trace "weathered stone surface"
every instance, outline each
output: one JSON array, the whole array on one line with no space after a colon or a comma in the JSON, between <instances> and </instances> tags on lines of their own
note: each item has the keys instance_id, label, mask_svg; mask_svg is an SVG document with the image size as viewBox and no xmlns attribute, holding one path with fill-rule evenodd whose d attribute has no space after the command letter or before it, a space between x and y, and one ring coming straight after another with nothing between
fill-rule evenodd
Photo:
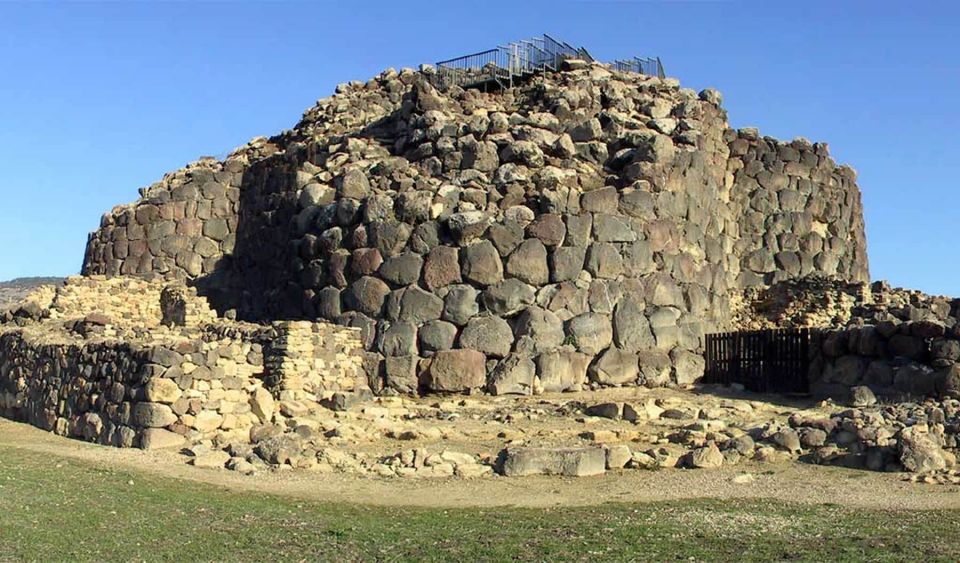
<instances>
[{"instance_id":1,"label":"weathered stone surface","mask_svg":"<svg viewBox=\"0 0 960 563\"><path fill-rule=\"evenodd\" d=\"M417 329L414 323L407 321L400 321L390 325L382 334L380 338L379 351L385 356L408 356L417 354Z\"/></svg>"},{"instance_id":2,"label":"weathered stone surface","mask_svg":"<svg viewBox=\"0 0 960 563\"><path fill-rule=\"evenodd\" d=\"M456 243L462 246L470 244L480 238L490 225L490 219L485 213L478 211L468 211L470 212L457 213L452 215L448 218L447 225Z\"/></svg>"},{"instance_id":3,"label":"weathered stone surface","mask_svg":"<svg viewBox=\"0 0 960 563\"><path fill-rule=\"evenodd\" d=\"M428 321L440 319L444 306L444 301L435 295L416 286L410 286L404 291L400 301L400 319L411 322L418 325Z\"/></svg>"},{"instance_id":4,"label":"weathered stone surface","mask_svg":"<svg viewBox=\"0 0 960 563\"><path fill-rule=\"evenodd\" d=\"M527 306L533 304L535 300L535 292L533 287L515 278L509 278L485 290L482 295L482 301L486 310L495 315L510 316L522 310Z\"/></svg>"},{"instance_id":5,"label":"weathered stone surface","mask_svg":"<svg viewBox=\"0 0 960 563\"><path fill-rule=\"evenodd\" d=\"M276 465L280 465L292 462L301 455L302 449L300 441L288 434L283 434L259 441L255 447L255 451L258 456L269 463Z\"/></svg>"},{"instance_id":6,"label":"weathered stone surface","mask_svg":"<svg viewBox=\"0 0 960 563\"><path fill-rule=\"evenodd\" d=\"M928 434L918 427L910 427L902 430L900 434L900 460L905 469L912 472L925 473L945 469L947 465L941 448Z\"/></svg>"},{"instance_id":7,"label":"weathered stone surface","mask_svg":"<svg viewBox=\"0 0 960 563\"><path fill-rule=\"evenodd\" d=\"M688 351L675 349L670 352L670 357L673 362L676 375L677 383L682 385L691 384L703 376L705 365L705 360L701 354Z\"/></svg>"},{"instance_id":8,"label":"weathered stone surface","mask_svg":"<svg viewBox=\"0 0 960 563\"><path fill-rule=\"evenodd\" d=\"M145 395L147 401L157 403L171 404L175 402L182 396L182 392L176 382L170 379L152 378L147 383L145 387Z\"/></svg>"},{"instance_id":9,"label":"weathered stone surface","mask_svg":"<svg viewBox=\"0 0 960 563\"><path fill-rule=\"evenodd\" d=\"M376 273L384 261L378 249L372 248L361 248L353 251L351 258L351 270L358 275L368 275Z\"/></svg>"},{"instance_id":10,"label":"weathered stone surface","mask_svg":"<svg viewBox=\"0 0 960 563\"><path fill-rule=\"evenodd\" d=\"M388 258L379 268L380 275L383 279L396 285L403 286L416 283L420 277L421 270L424 264L423 259L417 253L407 252ZM459 280L459 265L454 254L451 270L456 273L456 279ZM426 272L424 272L425 276L425 282L433 290L426 278Z\"/></svg>"},{"instance_id":11,"label":"weathered stone surface","mask_svg":"<svg viewBox=\"0 0 960 563\"><path fill-rule=\"evenodd\" d=\"M584 269L586 253L586 249L581 247L561 247L554 250L550 257L550 278L552 282L558 282L576 280Z\"/></svg>"},{"instance_id":12,"label":"weathered stone surface","mask_svg":"<svg viewBox=\"0 0 960 563\"><path fill-rule=\"evenodd\" d=\"M654 348L656 343L647 318L645 314L645 307L632 296L623 299L617 306L613 318L614 333L617 346L622 350L630 352L637 352Z\"/></svg>"},{"instance_id":13,"label":"weathered stone surface","mask_svg":"<svg viewBox=\"0 0 960 563\"><path fill-rule=\"evenodd\" d=\"M509 448L501 453L502 462L499 471L506 476L548 475L581 476L599 475L605 472L606 466L606 456L603 448L595 447L580 448L553 449L545 448Z\"/></svg>"},{"instance_id":14,"label":"weathered stone surface","mask_svg":"<svg viewBox=\"0 0 960 563\"><path fill-rule=\"evenodd\" d=\"M370 184L365 173L361 170L355 168L348 171L342 176L338 180L337 184L338 194L342 197L357 199L363 199L369 194L370 188Z\"/></svg>"},{"instance_id":15,"label":"weathered stone surface","mask_svg":"<svg viewBox=\"0 0 960 563\"><path fill-rule=\"evenodd\" d=\"M145 428L156 428L169 426L177 421L177 417L169 406L157 403L141 402L134 405L131 411L131 424L136 427Z\"/></svg>"},{"instance_id":16,"label":"weathered stone surface","mask_svg":"<svg viewBox=\"0 0 960 563\"><path fill-rule=\"evenodd\" d=\"M554 247L562 245L566 235L566 227L560 215L556 214L543 214L534 220L527 228L527 235L541 241L545 246Z\"/></svg>"},{"instance_id":17,"label":"weathered stone surface","mask_svg":"<svg viewBox=\"0 0 960 563\"><path fill-rule=\"evenodd\" d=\"M422 350L426 352L430 352L450 349L453 347L457 334L457 327L449 322L441 321L432 321L423 325L419 331L419 339Z\"/></svg>"},{"instance_id":18,"label":"weathered stone surface","mask_svg":"<svg viewBox=\"0 0 960 563\"><path fill-rule=\"evenodd\" d=\"M349 309L357 311L373 316L379 316L383 307L386 297L390 290L386 283L377 278L369 276L364 276L352 284L343 294L343 302Z\"/></svg>"},{"instance_id":19,"label":"weathered stone surface","mask_svg":"<svg viewBox=\"0 0 960 563\"><path fill-rule=\"evenodd\" d=\"M547 249L539 239L527 239L516 248L507 260L506 269L507 275L521 280L531 285L537 286L547 284L550 274L547 262Z\"/></svg>"},{"instance_id":20,"label":"weathered stone surface","mask_svg":"<svg viewBox=\"0 0 960 563\"><path fill-rule=\"evenodd\" d=\"M467 285L455 285L450 287L448 292L444 299L444 305L442 314L442 318L457 325L464 325L471 318L479 313L479 292L471 286Z\"/></svg>"},{"instance_id":21,"label":"weathered stone surface","mask_svg":"<svg viewBox=\"0 0 960 563\"><path fill-rule=\"evenodd\" d=\"M495 395L513 394L530 395L534 393L534 380L536 376L536 367L530 357L517 354L511 354L497 364L490 376L488 387L491 393Z\"/></svg>"},{"instance_id":22,"label":"weathered stone surface","mask_svg":"<svg viewBox=\"0 0 960 563\"><path fill-rule=\"evenodd\" d=\"M183 447L187 442L185 438L181 435L161 428L147 428L140 434L140 447L145 450L171 449Z\"/></svg>"},{"instance_id":23,"label":"weathered stone surface","mask_svg":"<svg viewBox=\"0 0 960 563\"><path fill-rule=\"evenodd\" d=\"M537 360L539 377L544 391L549 392L554 392L579 390L587 381L587 371L590 361L590 356L571 350L559 350L540 354Z\"/></svg>"},{"instance_id":24,"label":"weathered stone surface","mask_svg":"<svg viewBox=\"0 0 960 563\"><path fill-rule=\"evenodd\" d=\"M563 328L563 323L557 315L550 311L539 307L527 307L517 318L514 329L517 350L524 353L535 354L550 351L558 347L563 343L565 335Z\"/></svg>"},{"instance_id":25,"label":"weathered stone surface","mask_svg":"<svg viewBox=\"0 0 960 563\"><path fill-rule=\"evenodd\" d=\"M596 313L585 313L572 319L568 322L567 331L572 338L578 350L592 356L609 347L613 338L613 329L609 317Z\"/></svg>"},{"instance_id":26,"label":"weathered stone surface","mask_svg":"<svg viewBox=\"0 0 960 563\"><path fill-rule=\"evenodd\" d=\"M461 333L459 341L461 347L476 350L494 357L504 357L509 354L513 344L513 333L508 322L496 316L484 316L471 319Z\"/></svg>"},{"instance_id":27,"label":"weathered stone surface","mask_svg":"<svg viewBox=\"0 0 960 563\"><path fill-rule=\"evenodd\" d=\"M419 358L416 356L391 356L384 359L385 379L385 383L388 388L404 393L415 393L419 387L417 371Z\"/></svg>"},{"instance_id":28,"label":"weathered stone surface","mask_svg":"<svg viewBox=\"0 0 960 563\"><path fill-rule=\"evenodd\" d=\"M258 387L251 397L250 402L251 411L259 418L262 423L266 423L272 420L275 410L275 403L272 394L262 387Z\"/></svg>"},{"instance_id":29,"label":"weathered stone surface","mask_svg":"<svg viewBox=\"0 0 960 563\"><path fill-rule=\"evenodd\" d=\"M503 279L503 266L499 254L493 244L485 240L468 246L461 250L462 262L462 274L465 279L483 286L496 284Z\"/></svg>"},{"instance_id":30,"label":"weathered stone surface","mask_svg":"<svg viewBox=\"0 0 960 563\"><path fill-rule=\"evenodd\" d=\"M587 251L585 263L585 269L591 273L594 277L612 279L620 275L623 270L623 262L621 254L613 244L605 242L599 242L591 245Z\"/></svg>"},{"instance_id":31,"label":"weathered stone surface","mask_svg":"<svg viewBox=\"0 0 960 563\"><path fill-rule=\"evenodd\" d=\"M424 283L428 289L432 291L461 281L461 275L458 249L445 246L437 246L431 250L426 259L423 273Z\"/></svg>"},{"instance_id":32,"label":"weathered stone surface","mask_svg":"<svg viewBox=\"0 0 960 563\"><path fill-rule=\"evenodd\" d=\"M722 466L724 459L723 455L714 443L710 442L707 446L695 449L689 454L689 465L694 468L709 469L714 469Z\"/></svg>"},{"instance_id":33,"label":"weathered stone surface","mask_svg":"<svg viewBox=\"0 0 960 563\"><path fill-rule=\"evenodd\" d=\"M632 454L628 445L614 445L606 447L606 466L608 470L622 469L629 463L632 458Z\"/></svg>"},{"instance_id":34,"label":"weathered stone surface","mask_svg":"<svg viewBox=\"0 0 960 563\"><path fill-rule=\"evenodd\" d=\"M639 375L638 356L634 353L626 352L611 346L597 359L591 368L590 372L592 380L604 385L619 385L635 383Z\"/></svg>"},{"instance_id":35,"label":"weathered stone surface","mask_svg":"<svg viewBox=\"0 0 960 563\"><path fill-rule=\"evenodd\" d=\"M482 387L486 384L486 377L485 356L479 351L468 349L438 351L430 364L427 384L431 390L439 392L461 392Z\"/></svg>"},{"instance_id":36,"label":"weathered stone surface","mask_svg":"<svg viewBox=\"0 0 960 563\"><path fill-rule=\"evenodd\" d=\"M617 188L610 186L589 191L583 194L581 198L581 208L585 211L601 213L614 213L618 210L619 200Z\"/></svg>"}]
</instances>

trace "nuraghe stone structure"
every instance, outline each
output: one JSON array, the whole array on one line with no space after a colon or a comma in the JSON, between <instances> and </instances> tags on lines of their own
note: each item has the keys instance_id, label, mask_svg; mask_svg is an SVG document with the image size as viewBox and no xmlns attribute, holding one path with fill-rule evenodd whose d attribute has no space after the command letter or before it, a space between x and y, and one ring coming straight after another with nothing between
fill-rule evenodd
<instances>
[{"instance_id":1,"label":"nuraghe stone structure","mask_svg":"<svg viewBox=\"0 0 960 563\"><path fill-rule=\"evenodd\" d=\"M960 301L870 284L861 205L853 169L833 163L824 144L766 138L753 129L730 130L718 92L684 90L675 82L569 59L564 70L535 75L524 85L487 94L453 86L438 92L431 69L386 71L368 82L347 84L306 112L293 130L249 143L222 161L202 159L144 189L138 202L112 209L89 239L81 277L39 290L0 318L0 415L94 442L148 448L188 446L195 465L249 472L278 465L402 477L543 473L587 476L609 469L683 466L701 468L806 455L818 463L938 474L941 482L960 483L954 472L960 414ZM703 335L715 331L788 326L827 326L811 350L812 389L837 397L849 394L853 409L800 411L760 421L754 406L701 396L689 410L672 390L601 389L578 396L596 404L551 397L485 401L381 396L349 413L350 405L374 391L382 395L439 392L537 393L632 385L661 386L692 383L703 374ZM491 440L499 449L504 435L491 424L527 413L532 443L491 454L448 451L447 440ZM402 452L345 453L330 447L381 438L422 442ZM873 392L928 400L880 407ZM567 423L571 416L591 417L591 432ZM585 447L554 447L572 436L595 443ZM428 454L423 443L441 441L443 452Z\"/></svg>"},{"instance_id":2,"label":"nuraghe stone structure","mask_svg":"<svg viewBox=\"0 0 960 563\"><path fill-rule=\"evenodd\" d=\"M764 138L754 129L730 130L719 92L682 89L676 80L615 71L602 65L569 60L565 70L536 76L526 85L489 94L455 87L439 92L429 82L431 69L387 71L368 81L340 85L335 96L318 101L293 129L271 138L257 138L222 161L202 159L146 188L137 202L112 209L89 239L82 274L183 280L206 296L217 310L247 321L322 320L360 330L369 385L377 392L456 392L482 388L496 394L580 389L587 385L661 385L692 382L702 375L704 333L731 328L740 291L815 274L857 282L869 281L860 195L852 168L835 165L825 144Z\"/></svg>"}]
</instances>

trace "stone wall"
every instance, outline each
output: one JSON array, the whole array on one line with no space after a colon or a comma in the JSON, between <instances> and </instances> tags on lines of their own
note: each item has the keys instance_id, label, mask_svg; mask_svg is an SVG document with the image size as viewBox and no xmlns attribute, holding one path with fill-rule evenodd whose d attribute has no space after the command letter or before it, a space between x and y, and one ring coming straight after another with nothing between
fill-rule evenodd
<instances>
[{"instance_id":1,"label":"stone wall","mask_svg":"<svg viewBox=\"0 0 960 563\"><path fill-rule=\"evenodd\" d=\"M816 356L811 371L811 388L814 394L844 396L849 389L860 386L869 387L874 394L889 398L960 397L960 332L954 322L947 323L931 320L906 321L888 320L877 324L829 331L822 333L820 344L814 351Z\"/></svg>"},{"instance_id":2,"label":"stone wall","mask_svg":"<svg viewBox=\"0 0 960 563\"><path fill-rule=\"evenodd\" d=\"M108 277L100 275L90 276L73 276L66 279L63 285L55 289L49 307L49 316L53 319L81 319L93 314L99 316L102 323L120 326L156 327L164 320L161 305L161 295L168 284L135 277ZM198 298L195 288L182 287L184 312L189 309L191 324L195 325L215 319L217 315L209 306L205 299Z\"/></svg>"},{"instance_id":3,"label":"stone wall","mask_svg":"<svg viewBox=\"0 0 960 563\"><path fill-rule=\"evenodd\" d=\"M853 282L870 282L861 200L854 170L847 166L837 166L829 155L827 145L799 139L787 142L760 136L756 129L742 129L729 133L731 158L727 170L734 174L733 201L735 213L739 218L740 229L733 253L740 258L741 268L738 282L741 287L765 285L815 274L834 277Z\"/></svg>"},{"instance_id":4,"label":"stone wall","mask_svg":"<svg viewBox=\"0 0 960 563\"><path fill-rule=\"evenodd\" d=\"M315 410L337 393L360 393L368 387L362 365L360 330L317 322L278 322L260 325L216 319L204 300L182 285L124 277L108 279L86 278L71 279L54 293L48 307L33 319L0 325L0 416L20 420L57 433L115 446L164 447L207 441L215 443L249 442L251 428ZM161 295L177 295L180 322L162 324L159 303Z\"/></svg>"},{"instance_id":5,"label":"stone wall","mask_svg":"<svg viewBox=\"0 0 960 563\"><path fill-rule=\"evenodd\" d=\"M168 279L193 279L205 274L212 274L226 265L220 261L234 252L242 175L249 155L258 153L256 141L232 154L223 162L210 158L202 159L165 176L162 180L141 191L141 198L135 203L116 207L102 217L100 228L89 236L82 271L84 275L124 275L145 274L158 275Z\"/></svg>"},{"instance_id":6,"label":"stone wall","mask_svg":"<svg viewBox=\"0 0 960 563\"><path fill-rule=\"evenodd\" d=\"M386 71L370 82L341 85L334 97L318 101L291 132L246 146L222 163L205 161L164 178L139 203L113 211L88 245L85 273L164 275L190 279L220 311L233 310L245 320L322 319L360 329L370 386L400 392L484 389L494 393L528 393L603 385L690 383L701 375L703 333L731 327L731 296L737 288L820 272L865 279L867 270L859 196L851 169L835 167L824 145L763 139L753 130L730 131L718 92L682 89L676 81L616 72L595 64L580 70L550 74L496 95L458 89L438 93L419 73Z\"/></svg>"}]
</instances>

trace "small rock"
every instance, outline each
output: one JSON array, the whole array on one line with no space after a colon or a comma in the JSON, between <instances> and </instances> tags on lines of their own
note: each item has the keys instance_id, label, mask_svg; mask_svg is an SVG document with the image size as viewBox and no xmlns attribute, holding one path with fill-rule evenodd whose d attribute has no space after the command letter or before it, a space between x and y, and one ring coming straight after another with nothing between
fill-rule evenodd
<instances>
[{"instance_id":1,"label":"small rock","mask_svg":"<svg viewBox=\"0 0 960 563\"><path fill-rule=\"evenodd\" d=\"M216 450L196 456L191 461L193 466L203 468L220 469L224 468L227 462L230 461L231 456L226 451Z\"/></svg>"}]
</instances>

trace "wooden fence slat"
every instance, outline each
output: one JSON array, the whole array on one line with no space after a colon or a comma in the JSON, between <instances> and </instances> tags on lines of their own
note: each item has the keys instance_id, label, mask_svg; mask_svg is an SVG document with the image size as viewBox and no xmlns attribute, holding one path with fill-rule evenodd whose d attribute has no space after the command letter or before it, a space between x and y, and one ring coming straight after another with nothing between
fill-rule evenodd
<instances>
[{"instance_id":1,"label":"wooden fence slat","mask_svg":"<svg viewBox=\"0 0 960 563\"><path fill-rule=\"evenodd\" d=\"M740 383L752 391L793 393L808 391L808 375L810 364L810 345L817 332L810 329L774 329L761 331L716 333L706 335L704 342L705 371L704 382L725 384Z\"/></svg>"}]
</instances>

